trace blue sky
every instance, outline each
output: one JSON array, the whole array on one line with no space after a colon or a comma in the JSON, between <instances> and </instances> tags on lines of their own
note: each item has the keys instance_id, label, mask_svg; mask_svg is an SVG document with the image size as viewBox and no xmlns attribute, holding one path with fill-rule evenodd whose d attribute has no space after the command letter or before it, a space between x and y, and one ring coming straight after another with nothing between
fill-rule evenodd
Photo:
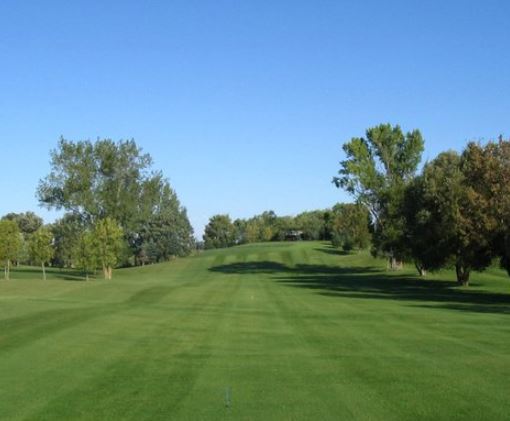
<instances>
[{"instance_id":1,"label":"blue sky","mask_svg":"<svg viewBox=\"0 0 510 421\"><path fill-rule=\"evenodd\" d=\"M271 208L279 214L295 214L304 210L327 207L350 198L330 184L342 157L341 144L380 122L398 123L406 130L420 128L426 141L425 160L445 149L461 149L467 140L487 140L501 133L510 136L510 2L504 1L172 1L5 1L0 2L0 143L1 147L0 212L34 210L51 222L56 214L39 208L35 196L36 183L49 172L49 151L63 134L66 139L132 138L155 158L155 167L164 171L187 210L198 235L211 214L228 213L233 217L247 217Z\"/></svg>"}]
</instances>

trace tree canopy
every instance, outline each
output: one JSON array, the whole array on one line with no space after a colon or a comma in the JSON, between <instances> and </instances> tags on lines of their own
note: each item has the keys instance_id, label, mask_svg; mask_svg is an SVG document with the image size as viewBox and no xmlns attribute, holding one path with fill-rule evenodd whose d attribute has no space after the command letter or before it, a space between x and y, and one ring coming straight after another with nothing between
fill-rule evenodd
<instances>
[{"instance_id":1,"label":"tree canopy","mask_svg":"<svg viewBox=\"0 0 510 421\"><path fill-rule=\"evenodd\" d=\"M406 257L407 251L405 247L404 228L405 223L401 209L405 187L414 178L424 147L424 141L418 129L404 134L400 127L387 124L382 124L366 130L366 137L355 137L342 146L347 158L340 163L339 176L334 177L333 181L337 187L341 187L353 195L356 200L367 208L371 215L374 228L374 250L376 254L383 253L389 256L393 265Z\"/></svg>"}]
</instances>

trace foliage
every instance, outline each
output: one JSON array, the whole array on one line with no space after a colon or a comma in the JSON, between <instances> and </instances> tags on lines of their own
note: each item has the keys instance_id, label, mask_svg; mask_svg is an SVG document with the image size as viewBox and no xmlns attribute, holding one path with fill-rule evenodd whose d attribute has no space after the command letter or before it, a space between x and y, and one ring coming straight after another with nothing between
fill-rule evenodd
<instances>
[{"instance_id":1,"label":"foliage","mask_svg":"<svg viewBox=\"0 0 510 421\"><path fill-rule=\"evenodd\" d=\"M158 248L153 261L158 261L164 256L187 253L191 250L190 244L191 228L185 209L181 207L174 192L160 172L156 172L151 169L152 159L149 154L143 153L133 140L115 142L109 139L99 140L94 143L89 141L72 142L61 138L57 148L51 152L51 173L39 182L37 194L41 203L49 208L64 209L71 213L85 227L91 227L98 221L105 218L114 218L122 228L135 263L142 263L147 261L144 250ZM166 222L164 235L169 235L173 238L171 249L166 244L163 251L154 239L161 236L161 231L147 232L150 227L156 228L163 218ZM61 253L60 248L57 254L60 261L65 262L69 260L68 253ZM76 236L68 232L67 238L76 240ZM127 263L129 255L125 257L123 263ZM173 228L169 225L169 221L173 221ZM169 196L174 203L168 203Z\"/></svg>"},{"instance_id":2,"label":"foliage","mask_svg":"<svg viewBox=\"0 0 510 421\"><path fill-rule=\"evenodd\" d=\"M97 255L99 262L102 266L105 279L112 279L112 270L116 265L123 248L123 230L116 221L112 218L107 217L98 221L95 226L94 231L94 236L97 246Z\"/></svg>"},{"instance_id":3,"label":"foliage","mask_svg":"<svg viewBox=\"0 0 510 421\"><path fill-rule=\"evenodd\" d=\"M501 135L497 142L488 142L485 146L472 142L468 144L462 155L462 169L467 185L467 202L469 214L473 220L474 230L484 244L487 240L491 241L492 255L499 258L502 266L510 273L510 141L502 139Z\"/></svg>"},{"instance_id":4,"label":"foliage","mask_svg":"<svg viewBox=\"0 0 510 421\"><path fill-rule=\"evenodd\" d=\"M7 220L0 220L0 261L4 267L4 276L7 281L10 277L10 268L12 261L16 260L20 251L22 242L22 237L18 226L15 221L6 219Z\"/></svg>"},{"instance_id":5,"label":"foliage","mask_svg":"<svg viewBox=\"0 0 510 421\"><path fill-rule=\"evenodd\" d=\"M30 260L29 249L28 245L31 235L39 229L43 224L43 219L34 213L35 212L28 211L23 213L9 213L2 217L3 220L7 220L14 221L18 226L21 234L19 251L16 259L18 263L29 264Z\"/></svg>"},{"instance_id":6,"label":"foliage","mask_svg":"<svg viewBox=\"0 0 510 421\"><path fill-rule=\"evenodd\" d=\"M303 212L297 215L294 220L294 225L296 229L302 231L304 240L324 240L328 239L328 236L326 212L321 210L314 211Z\"/></svg>"},{"instance_id":7,"label":"foliage","mask_svg":"<svg viewBox=\"0 0 510 421\"><path fill-rule=\"evenodd\" d=\"M41 227L30 237L29 244L29 251L31 259L38 264L42 266L43 279L46 280L45 264L50 262L52 258L54 253L53 244L53 237L52 233L50 229L46 227Z\"/></svg>"},{"instance_id":8,"label":"foliage","mask_svg":"<svg viewBox=\"0 0 510 421\"><path fill-rule=\"evenodd\" d=\"M332 208L329 221L329 229L332 240L334 246L341 247L346 252L354 248L361 249L367 248L370 243L370 235L369 228L370 218L367 209L359 204L343 203L339 203Z\"/></svg>"},{"instance_id":9,"label":"foliage","mask_svg":"<svg viewBox=\"0 0 510 421\"><path fill-rule=\"evenodd\" d=\"M347 158L340 163L341 168L338 175L333 180L337 187L342 187L355 197L356 201L367 207L373 221L374 231L373 240L376 254L383 253L390 256L393 266L397 260L403 260L407 253L405 237L405 222L401 208L403 202L405 187L413 178L420 160L424 145L421 133L417 130L404 134L398 125L393 127L389 124L383 124L366 130L366 138L353 138L342 146Z\"/></svg>"},{"instance_id":10,"label":"foliage","mask_svg":"<svg viewBox=\"0 0 510 421\"><path fill-rule=\"evenodd\" d=\"M209 222L205 228L205 232L203 237L206 249L230 247L236 243L236 229L229 216L227 215L216 215L210 218Z\"/></svg>"},{"instance_id":11,"label":"foliage","mask_svg":"<svg viewBox=\"0 0 510 421\"><path fill-rule=\"evenodd\" d=\"M98 266L99 260L98 251L101 249L95 237L94 232L86 230L79 233L77 240L73 248L73 260L77 268L81 269L85 275L87 281L89 278L89 272L92 272Z\"/></svg>"},{"instance_id":12,"label":"foliage","mask_svg":"<svg viewBox=\"0 0 510 421\"><path fill-rule=\"evenodd\" d=\"M153 207L152 214L144 220L140 219L138 223L139 227L138 231L135 236L130 236L129 240L138 260L138 263L153 263L167 260L174 256L186 256L193 250L194 246L193 229L188 219L186 209L181 206L176 194L165 179L163 180L160 187L156 189L158 196L155 207Z\"/></svg>"},{"instance_id":13,"label":"foliage","mask_svg":"<svg viewBox=\"0 0 510 421\"><path fill-rule=\"evenodd\" d=\"M74 263L74 250L81 236L87 229L86 225L80 215L71 213L66 213L59 219L50 225L54 240L54 255L52 261L52 265L63 267L72 267Z\"/></svg>"},{"instance_id":14,"label":"foliage","mask_svg":"<svg viewBox=\"0 0 510 421\"><path fill-rule=\"evenodd\" d=\"M455 265L458 283L468 285L470 271L484 269L491 263L492 255L490 242L492 225L478 199L474 197L469 183L463 170L464 158L452 151L441 153L436 159L424 166L423 175L410 185L406 197L406 207L408 240L414 257L428 270L435 270L448 265Z\"/></svg>"}]
</instances>

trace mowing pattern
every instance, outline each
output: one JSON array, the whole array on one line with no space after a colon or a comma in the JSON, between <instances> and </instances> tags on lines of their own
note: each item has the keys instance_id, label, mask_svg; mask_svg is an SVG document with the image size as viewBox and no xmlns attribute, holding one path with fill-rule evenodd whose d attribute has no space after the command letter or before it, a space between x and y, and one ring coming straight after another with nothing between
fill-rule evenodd
<instances>
[{"instance_id":1,"label":"mowing pattern","mask_svg":"<svg viewBox=\"0 0 510 421\"><path fill-rule=\"evenodd\" d=\"M117 271L114 281L82 281L74 274L53 271L47 282L37 279L39 273L28 270L14 272L11 281L0 281L0 419L226 419L446 419L508 419L510 380L510 296L510 280L498 270L474 277L474 286L463 290L454 286L450 272L425 280L415 278L413 272L388 273L382 263L363 254L342 255L322 243L283 243L245 246L208 252L199 256L150 267Z\"/></svg>"}]
</instances>

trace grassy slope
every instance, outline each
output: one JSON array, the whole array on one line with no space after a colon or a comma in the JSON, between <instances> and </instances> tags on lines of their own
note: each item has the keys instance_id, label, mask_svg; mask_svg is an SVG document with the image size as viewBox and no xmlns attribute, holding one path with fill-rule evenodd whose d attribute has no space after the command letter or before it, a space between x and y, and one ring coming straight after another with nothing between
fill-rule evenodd
<instances>
[{"instance_id":1,"label":"grassy slope","mask_svg":"<svg viewBox=\"0 0 510 421\"><path fill-rule=\"evenodd\" d=\"M342 256L320 242L245 246L204 253L200 256L149 267L117 271L113 281L80 282L65 273L53 272L53 279L43 282L36 271L13 272L13 281L0 281L0 419L8 419L308 419L508 419L510 380L510 295L510 280L497 269L474 277L474 285L467 290L453 288L450 272L439 276L442 280L418 280L411 270L396 274L384 271L384 264L363 254Z\"/></svg>"}]
</instances>

